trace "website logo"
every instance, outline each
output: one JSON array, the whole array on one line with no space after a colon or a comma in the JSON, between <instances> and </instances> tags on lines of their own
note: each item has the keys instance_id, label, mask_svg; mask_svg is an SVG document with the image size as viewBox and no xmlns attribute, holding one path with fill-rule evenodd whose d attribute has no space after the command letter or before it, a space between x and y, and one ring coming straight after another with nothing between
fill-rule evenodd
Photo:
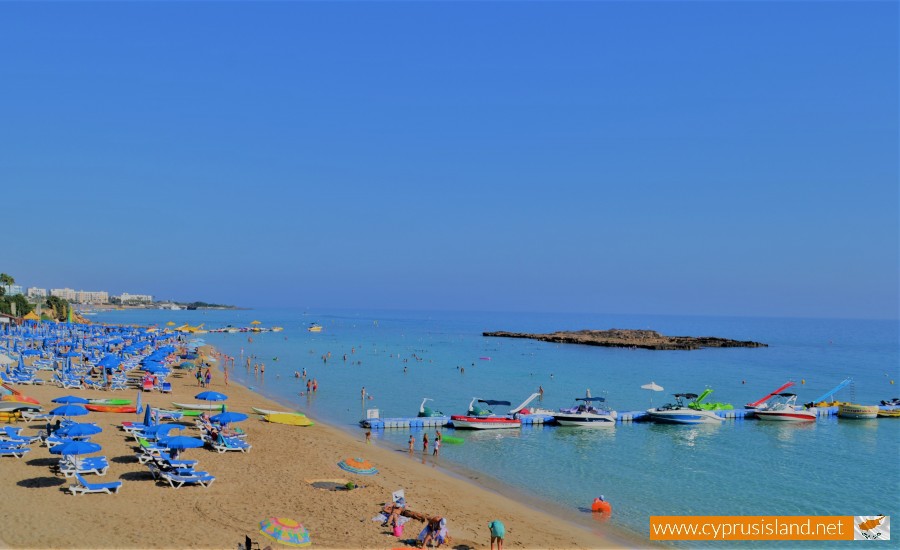
<instances>
[{"instance_id":1,"label":"website logo","mask_svg":"<svg viewBox=\"0 0 900 550\"><path fill-rule=\"evenodd\" d=\"M890 540L890 516L879 515L881 516L854 516L854 540Z\"/></svg>"}]
</instances>

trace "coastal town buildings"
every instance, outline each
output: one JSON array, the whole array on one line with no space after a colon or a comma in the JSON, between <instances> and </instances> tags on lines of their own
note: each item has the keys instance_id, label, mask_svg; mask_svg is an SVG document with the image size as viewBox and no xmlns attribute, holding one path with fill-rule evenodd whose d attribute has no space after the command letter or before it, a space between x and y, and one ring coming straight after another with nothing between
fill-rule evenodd
<instances>
[{"instance_id":1,"label":"coastal town buildings","mask_svg":"<svg viewBox=\"0 0 900 550\"><path fill-rule=\"evenodd\" d=\"M54 296L73 302L76 300L76 292L74 289L66 288L60 289L50 289L50 296Z\"/></svg>"},{"instance_id":2,"label":"coastal town buildings","mask_svg":"<svg viewBox=\"0 0 900 550\"><path fill-rule=\"evenodd\" d=\"M10 295L8 296L19 294L23 294L22 286L18 285L0 285L5 291L5 295Z\"/></svg>"},{"instance_id":3,"label":"coastal town buildings","mask_svg":"<svg viewBox=\"0 0 900 550\"><path fill-rule=\"evenodd\" d=\"M35 287L30 287L27 289L26 296L29 298L46 298L48 295L47 289Z\"/></svg>"},{"instance_id":4,"label":"coastal town buildings","mask_svg":"<svg viewBox=\"0 0 900 550\"><path fill-rule=\"evenodd\" d=\"M117 297L121 304L135 303L152 303L153 299L152 295L133 294L127 293L123 293Z\"/></svg>"}]
</instances>

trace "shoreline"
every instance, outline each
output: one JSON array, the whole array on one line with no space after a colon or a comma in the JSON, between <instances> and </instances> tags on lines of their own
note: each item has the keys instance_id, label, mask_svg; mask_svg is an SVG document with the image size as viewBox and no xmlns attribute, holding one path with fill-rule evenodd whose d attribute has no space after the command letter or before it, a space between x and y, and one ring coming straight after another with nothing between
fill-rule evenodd
<instances>
[{"instance_id":1,"label":"shoreline","mask_svg":"<svg viewBox=\"0 0 900 550\"><path fill-rule=\"evenodd\" d=\"M427 465L452 478L467 484L474 489L487 490L524 505L537 513L554 515L557 520L568 524L591 535L607 539L613 545L631 548L664 547L646 538L643 533L633 531L606 521L600 522L589 513L573 511L560 504L506 483L480 471L466 467L451 460L443 461L437 464L429 462ZM360 428L351 424L335 424L304 412L310 418L318 424L324 424L355 441L365 432L357 432ZM386 450L408 457L408 451L404 448L380 438L372 437L373 444ZM290 410L296 410L296 407L275 397L268 397L252 388L247 390ZM422 454L417 448L412 457L418 457ZM413 462L422 463L421 459ZM585 508L590 504L585 502Z\"/></svg>"},{"instance_id":2,"label":"shoreline","mask_svg":"<svg viewBox=\"0 0 900 550\"><path fill-rule=\"evenodd\" d=\"M133 442L117 427L123 420L135 421L136 414L93 413L78 420L98 423L104 430L92 439L103 446L101 453L109 457L110 469L104 477L88 476L91 482L124 481L120 494L76 497L63 492L74 480L52 473L48 466L57 459L43 447L35 447L23 459L3 458L0 477L8 498L0 499L0 511L7 520L3 540L11 548L231 548L248 535L266 545L258 531L259 521L275 515L296 519L309 528L314 545L329 548L379 548L407 546L423 526L413 519L399 540L372 519L395 490L403 487L411 510L447 517L451 544L457 550L488 547L487 522L499 518L507 524L507 543L515 548L601 548L649 545L649 541L622 542L605 533L597 535L500 492L409 458L387 446L371 445L326 422L306 428L249 420L241 424L253 446L249 453L216 453L206 449L189 449L183 457L200 460L199 467L217 477L209 488L187 487L176 489L156 484L145 467L137 463ZM224 387L221 364L216 364L211 389L228 394L228 410L248 412L251 406L278 408L285 405L235 382ZM141 393L145 405L168 408L171 401L188 403L199 390L189 372L176 370L171 377L172 394ZM135 389L120 394L99 390L64 390L51 385L19 387L22 392L40 400L46 410L51 399L68 393L88 398L134 397ZM379 468L378 476L358 477L338 469L335 463L347 457L368 458ZM328 491L312 487L312 480L347 478L363 486L352 491ZM20 424L28 436L44 426L41 422ZM88 525L91 529L72 529L77 525ZM183 434L197 435L188 427Z\"/></svg>"}]
</instances>

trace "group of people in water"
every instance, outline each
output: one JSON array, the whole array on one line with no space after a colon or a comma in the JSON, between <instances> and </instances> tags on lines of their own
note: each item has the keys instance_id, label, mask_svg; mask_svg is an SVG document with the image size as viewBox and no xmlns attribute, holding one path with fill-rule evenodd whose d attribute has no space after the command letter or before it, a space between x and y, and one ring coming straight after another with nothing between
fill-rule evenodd
<instances>
[{"instance_id":1,"label":"group of people in water","mask_svg":"<svg viewBox=\"0 0 900 550\"><path fill-rule=\"evenodd\" d=\"M433 456L439 456L440 449L443 437L440 430L436 430L435 433L433 445ZM422 451L424 455L428 452L429 440L427 432L423 433L422 444ZM415 436L411 434L408 441L408 450L411 455L414 451L416 440Z\"/></svg>"}]
</instances>

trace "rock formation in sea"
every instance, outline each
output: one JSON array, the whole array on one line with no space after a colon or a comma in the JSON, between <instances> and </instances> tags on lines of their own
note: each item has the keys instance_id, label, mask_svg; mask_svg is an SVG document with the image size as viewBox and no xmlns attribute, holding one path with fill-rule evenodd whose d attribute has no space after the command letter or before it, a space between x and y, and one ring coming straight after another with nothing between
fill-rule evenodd
<instances>
[{"instance_id":1,"label":"rock formation in sea","mask_svg":"<svg viewBox=\"0 0 900 550\"><path fill-rule=\"evenodd\" d=\"M488 337L523 338L549 342L579 344L608 347L636 348L654 350L692 350L715 347L769 347L764 343L749 341L741 341L715 337L666 336L651 330L612 329L604 330L559 331L545 334L536 334L509 332L505 331L483 332L483 336Z\"/></svg>"}]
</instances>

